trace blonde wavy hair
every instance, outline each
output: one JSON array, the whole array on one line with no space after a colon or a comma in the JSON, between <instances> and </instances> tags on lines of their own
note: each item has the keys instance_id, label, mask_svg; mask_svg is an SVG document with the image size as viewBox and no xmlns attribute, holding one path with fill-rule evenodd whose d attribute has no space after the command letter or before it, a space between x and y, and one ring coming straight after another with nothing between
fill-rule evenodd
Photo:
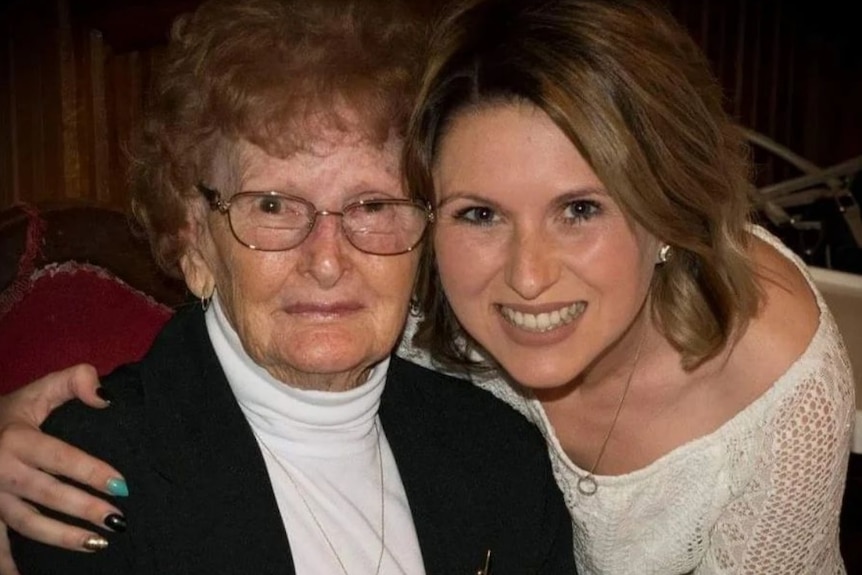
<instances>
[{"instance_id":1,"label":"blonde wavy hair","mask_svg":"<svg viewBox=\"0 0 862 575\"><path fill-rule=\"evenodd\" d=\"M474 0L463 5L437 26L430 45L431 58L410 124L404 158L405 180L419 197L434 198L432 172L436 149L453 118L478 106L503 102L527 102L545 111L585 158L629 219L673 247L673 257L656 271L649 295L654 322L681 355L684 368L691 369L719 353L758 311L760 295L747 252L751 185L747 146L739 126L725 112L722 92L705 58L686 31L668 13L655 5L632 0ZM423 321L413 343L428 349L444 364L455 368L481 368L469 360L469 349L476 345L461 329L444 295L430 249L423 264Z\"/></svg>"}]
</instances>

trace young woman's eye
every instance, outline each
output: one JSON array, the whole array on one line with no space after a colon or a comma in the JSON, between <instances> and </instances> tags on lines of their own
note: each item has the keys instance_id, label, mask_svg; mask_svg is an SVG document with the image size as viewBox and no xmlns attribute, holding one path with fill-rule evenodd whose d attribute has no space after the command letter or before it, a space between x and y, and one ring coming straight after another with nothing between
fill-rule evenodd
<instances>
[{"instance_id":1,"label":"young woman's eye","mask_svg":"<svg viewBox=\"0 0 862 575\"><path fill-rule=\"evenodd\" d=\"M484 206L479 206L475 207L471 207L458 210L454 215L454 219L480 225L487 225L493 223L497 218L496 212L491 208Z\"/></svg>"},{"instance_id":2,"label":"young woman's eye","mask_svg":"<svg viewBox=\"0 0 862 575\"><path fill-rule=\"evenodd\" d=\"M597 202L590 200L575 200L566 205L564 216L568 219L577 222L587 221L601 212L601 207Z\"/></svg>"}]
</instances>

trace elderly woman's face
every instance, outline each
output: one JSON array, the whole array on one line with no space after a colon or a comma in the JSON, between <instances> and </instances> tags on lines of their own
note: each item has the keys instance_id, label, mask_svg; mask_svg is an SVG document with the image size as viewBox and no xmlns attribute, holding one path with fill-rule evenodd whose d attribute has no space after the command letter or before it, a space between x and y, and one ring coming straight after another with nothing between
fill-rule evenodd
<instances>
[{"instance_id":1,"label":"elderly woman's face","mask_svg":"<svg viewBox=\"0 0 862 575\"><path fill-rule=\"evenodd\" d=\"M301 244L287 251L267 252L250 249L235 239L226 216L213 211L208 218L209 235L204 230L198 242L203 277L213 284L228 319L238 333L247 353L273 376L293 386L314 389L344 390L363 382L369 368L387 356L393 348L405 322L420 251L388 256L370 255L355 248L342 233L340 215L319 215L312 231ZM382 148L349 134L342 134L317 142L310 151L297 153L285 159L274 158L252 144L244 143L241 150L242 191L276 191L312 202L317 209L338 212L355 200L406 198L400 182L399 163L400 142L392 141Z\"/></svg>"}]
</instances>

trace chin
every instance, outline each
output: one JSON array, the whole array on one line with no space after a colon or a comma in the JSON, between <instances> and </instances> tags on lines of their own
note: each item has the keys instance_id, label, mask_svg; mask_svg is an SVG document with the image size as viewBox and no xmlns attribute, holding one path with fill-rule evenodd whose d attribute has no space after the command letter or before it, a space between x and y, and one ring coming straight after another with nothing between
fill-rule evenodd
<instances>
[{"instance_id":1,"label":"chin","mask_svg":"<svg viewBox=\"0 0 862 575\"><path fill-rule=\"evenodd\" d=\"M346 350L335 347L329 348L313 348L307 351L300 349L292 351L290 363L298 369L307 373L330 374L335 374L352 370L360 366L371 366L380 360L372 360L372 354L365 350Z\"/></svg>"},{"instance_id":2,"label":"chin","mask_svg":"<svg viewBox=\"0 0 862 575\"><path fill-rule=\"evenodd\" d=\"M578 376L567 370L563 371L559 370L537 369L535 364L523 366L514 366L510 367L503 365L503 368L515 382L525 388L536 390L547 390L562 387L567 385Z\"/></svg>"},{"instance_id":3,"label":"chin","mask_svg":"<svg viewBox=\"0 0 862 575\"><path fill-rule=\"evenodd\" d=\"M267 356L271 359L278 359L280 363L311 373L334 373L342 370L340 366L350 364L358 357L367 357L371 347L363 344L369 341L367 334L363 336L351 330L338 330L318 329L286 334L272 338L267 346L268 351Z\"/></svg>"}]
</instances>

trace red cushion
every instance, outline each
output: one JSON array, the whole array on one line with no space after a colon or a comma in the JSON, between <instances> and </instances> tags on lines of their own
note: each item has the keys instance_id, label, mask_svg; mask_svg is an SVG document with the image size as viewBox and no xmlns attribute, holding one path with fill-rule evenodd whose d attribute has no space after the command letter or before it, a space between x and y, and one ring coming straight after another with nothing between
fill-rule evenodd
<instances>
[{"instance_id":1,"label":"red cushion","mask_svg":"<svg viewBox=\"0 0 862 575\"><path fill-rule=\"evenodd\" d=\"M6 393L47 373L82 362L92 363L102 376L119 365L140 359L148 349L156 335L172 314L172 310L118 279L105 269L91 265L68 262L63 264L52 264L33 273L29 287L23 295L0 319L0 393Z\"/></svg>"}]
</instances>

